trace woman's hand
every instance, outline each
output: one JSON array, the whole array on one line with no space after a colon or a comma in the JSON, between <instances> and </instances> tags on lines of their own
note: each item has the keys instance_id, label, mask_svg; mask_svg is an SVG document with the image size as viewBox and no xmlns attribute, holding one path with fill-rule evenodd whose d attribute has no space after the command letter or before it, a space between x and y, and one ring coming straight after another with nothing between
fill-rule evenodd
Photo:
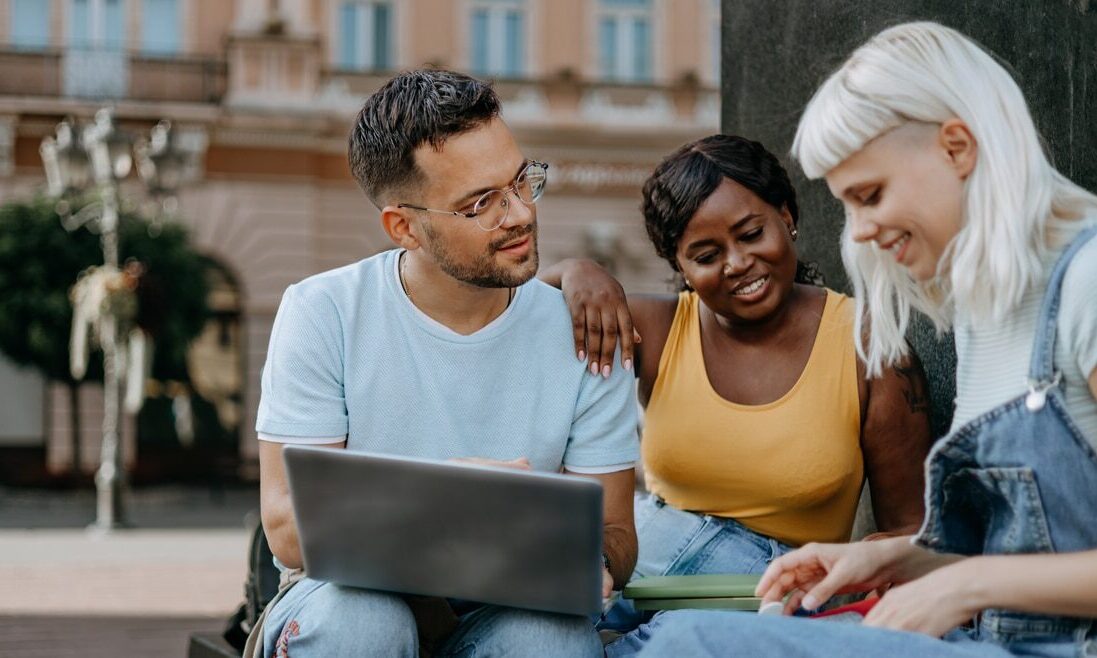
<instances>
[{"instance_id":1,"label":"woman's hand","mask_svg":"<svg viewBox=\"0 0 1097 658\"><path fill-rule=\"evenodd\" d=\"M580 360L589 360L591 373L609 377L612 369L613 356L619 340L621 348L621 364L627 370L631 370L634 356L634 344L640 342L640 336L635 332L625 293L620 283L598 264L589 260L573 259L559 265L561 289L572 317L573 334L577 356Z\"/></svg>"},{"instance_id":2,"label":"woman's hand","mask_svg":"<svg viewBox=\"0 0 1097 658\"><path fill-rule=\"evenodd\" d=\"M785 613L790 614L801 606L810 610L816 609L837 594L869 591L919 575L924 567L940 558L912 545L908 536L847 544L809 544L774 560L766 570L756 590L756 594L762 597L764 603L779 601L791 593L785 605Z\"/></svg>"},{"instance_id":3,"label":"woman's hand","mask_svg":"<svg viewBox=\"0 0 1097 658\"><path fill-rule=\"evenodd\" d=\"M891 588L870 611L862 623L867 626L922 633L935 637L940 637L969 620L981 609L971 593L979 588L980 578L977 563L971 559L965 559L932 572L908 583Z\"/></svg>"}]
</instances>

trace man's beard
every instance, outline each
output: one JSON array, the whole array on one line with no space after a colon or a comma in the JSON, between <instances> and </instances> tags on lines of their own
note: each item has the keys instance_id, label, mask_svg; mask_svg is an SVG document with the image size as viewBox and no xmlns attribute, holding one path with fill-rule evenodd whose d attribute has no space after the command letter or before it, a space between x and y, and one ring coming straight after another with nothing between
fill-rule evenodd
<instances>
[{"instance_id":1,"label":"man's beard","mask_svg":"<svg viewBox=\"0 0 1097 658\"><path fill-rule=\"evenodd\" d=\"M445 244L445 239L440 238L429 223L423 223L424 231L428 240L425 247L440 269L451 277L468 284L484 288L510 288L519 286L529 281L536 274L538 267L537 240L537 229L535 223L509 230L502 236L490 243L486 253L478 255L470 263L457 263ZM518 263L509 267L502 266L496 262L494 256L503 245L522 238L527 235L531 238L530 250Z\"/></svg>"},{"instance_id":2,"label":"man's beard","mask_svg":"<svg viewBox=\"0 0 1097 658\"><path fill-rule=\"evenodd\" d=\"M424 224L423 229L427 235L427 250L440 269L458 281L480 287L517 287L532 279L534 274L538 273L538 227L535 223L520 227L514 227L488 245L487 252L478 254L471 262L462 263L454 260L452 252L446 247L445 242L429 224ZM502 265L496 262L495 255L501 247L525 236L530 236L530 249L520 261L510 266Z\"/></svg>"}]
</instances>

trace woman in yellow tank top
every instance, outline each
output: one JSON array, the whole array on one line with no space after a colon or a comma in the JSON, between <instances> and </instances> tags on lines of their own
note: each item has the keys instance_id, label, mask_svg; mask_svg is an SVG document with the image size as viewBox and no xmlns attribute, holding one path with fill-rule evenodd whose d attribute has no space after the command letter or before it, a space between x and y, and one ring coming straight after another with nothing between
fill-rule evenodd
<instances>
[{"instance_id":1,"label":"woman in yellow tank top","mask_svg":"<svg viewBox=\"0 0 1097 658\"><path fill-rule=\"evenodd\" d=\"M561 286L573 313L594 339L577 346L580 360L590 354L592 373L609 374L616 335L620 332L623 367L636 366L641 400L645 407L642 455L650 495L637 497L636 509L639 555L635 575L761 572L773 558L803 543L848 541L863 482L869 480L877 526L885 534L914 531L922 519L922 464L930 444L924 380L916 362L888 370L880 377L867 381L853 342L853 302L848 297L810 283L795 251L798 212L794 190L778 160L755 141L716 134L683 147L663 161L645 184L642 207L648 234L658 252L684 280L686 289L675 297L627 296L605 271L589 261L567 261L544 272L543 279ZM642 617L623 599L607 614L602 626L628 633L606 649L609 656L626 655L639 649L646 639ZM633 324L644 341L632 344Z\"/></svg>"}]
</instances>

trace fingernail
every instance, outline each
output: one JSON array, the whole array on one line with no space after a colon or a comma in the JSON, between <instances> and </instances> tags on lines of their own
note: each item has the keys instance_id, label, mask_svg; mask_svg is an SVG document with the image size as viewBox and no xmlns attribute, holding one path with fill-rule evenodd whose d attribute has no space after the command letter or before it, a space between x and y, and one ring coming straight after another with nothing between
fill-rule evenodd
<instances>
[{"instance_id":1,"label":"fingernail","mask_svg":"<svg viewBox=\"0 0 1097 658\"><path fill-rule=\"evenodd\" d=\"M814 610L818 608L818 604L813 596L807 595L801 600L801 607L806 610Z\"/></svg>"},{"instance_id":2,"label":"fingernail","mask_svg":"<svg viewBox=\"0 0 1097 658\"><path fill-rule=\"evenodd\" d=\"M597 375L598 373L598 363L596 362L592 362L590 366L590 371L592 375Z\"/></svg>"},{"instance_id":3,"label":"fingernail","mask_svg":"<svg viewBox=\"0 0 1097 658\"><path fill-rule=\"evenodd\" d=\"M586 357L586 354L584 350L580 350L577 355L579 361L584 361Z\"/></svg>"},{"instance_id":4,"label":"fingernail","mask_svg":"<svg viewBox=\"0 0 1097 658\"><path fill-rule=\"evenodd\" d=\"M607 365L602 367L602 374L603 378L609 378L611 371L611 366Z\"/></svg>"},{"instance_id":5,"label":"fingernail","mask_svg":"<svg viewBox=\"0 0 1097 658\"><path fill-rule=\"evenodd\" d=\"M782 603L778 601L774 602L770 602L762 604L759 609L757 614L761 615L778 616L782 615L784 611L784 607Z\"/></svg>"},{"instance_id":6,"label":"fingernail","mask_svg":"<svg viewBox=\"0 0 1097 658\"><path fill-rule=\"evenodd\" d=\"M632 360L630 359L626 359L623 365L626 371L631 371L632 369Z\"/></svg>"}]
</instances>

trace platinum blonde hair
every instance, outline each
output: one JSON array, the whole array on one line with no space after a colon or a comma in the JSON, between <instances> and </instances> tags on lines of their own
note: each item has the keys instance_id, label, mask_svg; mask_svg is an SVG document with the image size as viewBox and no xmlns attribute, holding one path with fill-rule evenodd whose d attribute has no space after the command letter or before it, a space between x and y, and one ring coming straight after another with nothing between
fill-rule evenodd
<instances>
[{"instance_id":1,"label":"platinum blonde hair","mask_svg":"<svg viewBox=\"0 0 1097 658\"><path fill-rule=\"evenodd\" d=\"M926 314L940 333L950 328L957 317L974 324L1002 320L1019 304L1026 289L1040 277L1049 246L1048 228L1065 228L1059 220L1076 218L1097 207L1097 198L1064 177L1049 162L1023 96L1010 74L983 48L959 32L932 22L912 22L884 30L863 45L815 92L799 124L792 151L809 178L820 178L877 137L910 121L938 124L955 117L965 122L977 142L977 163L965 182L961 227L938 263L936 278L920 283L875 244L857 244L852 239L848 220L842 238L842 258L853 284L857 307L856 330L858 350L872 377L907 354L905 336L913 309Z\"/></svg>"}]
</instances>

